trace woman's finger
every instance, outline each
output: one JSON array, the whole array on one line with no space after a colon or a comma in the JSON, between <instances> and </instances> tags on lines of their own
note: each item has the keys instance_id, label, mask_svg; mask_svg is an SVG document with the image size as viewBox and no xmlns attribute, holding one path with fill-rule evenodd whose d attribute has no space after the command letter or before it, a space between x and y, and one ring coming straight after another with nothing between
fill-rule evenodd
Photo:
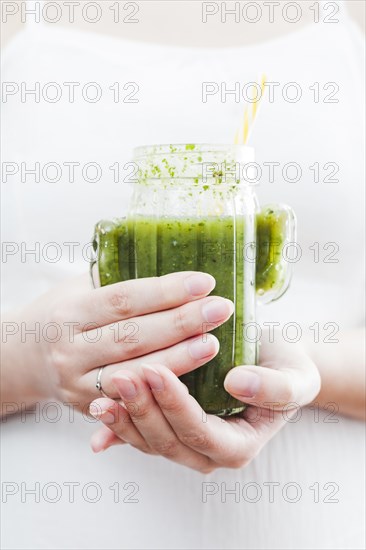
<instances>
[{"instance_id":1,"label":"woman's finger","mask_svg":"<svg viewBox=\"0 0 366 550\"><path fill-rule=\"evenodd\" d=\"M116 438L122 443L128 443L144 452L149 452L150 450L142 437L132 422L128 411L120 404L113 400L106 398L101 398L94 401L90 404L89 411L92 416L103 422L105 426L93 435L91 441L92 449L96 452L103 450L116 443Z\"/></svg>"},{"instance_id":2,"label":"woman's finger","mask_svg":"<svg viewBox=\"0 0 366 550\"><path fill-rule=\"evenodd\" d=\"M146 445L156 453L173 461L203 472L211 471L212 465L208 457L201 454L184 445L177 437L154 399L149 387L139 375L135 372L123 370L113 375L113 380L120 395L128 411L133 424L141 435ZM191 406L191 400L183 384L176 377L177 385L182 386L187 408ZM124 438L123 429L120 421L116 424L108 426ZM173 392L172 399L175 396Z\"/></svg>"},{"instance_id":3,"label":"woman's finger","mask_svg":"<svg viewBox=\"0 0 366 550\"><path fill-rule=\"evenodd\" d=\"M127 321L124 321L76 335L72 346L74 355L79 357L80 369L86 372L101 365L119 362L142 356L160 349L166 348L186 339L209 331L224 323L232 315L234 307L232 301L217 296L205 298L168 310L132 318Z\"/></svg>"},{"instance_id":4,"label":"woman's finger","mask_svg":"<svg viewBox=\"0 0 366 550\"><path fill-rule=\"evenodd\" d=\"M312 360L303 352L301 346L295 348L295 344L288 344L292 346L290 354L287 346L266 346L260 357L260 366L238 366L229 371L224 382L225 389L236 398L246 403L261 407L279 410L286 406L289 409L305 405L314 399L320 389L320 379L318 371Z\"/></svg>"},{"instance_id":5,"label":"woman's finger","mask_svg":"<svg viewBox=\"0 0 366 550\"><path fill-rule=\"evenodd\" d=\"M212 291L215 285L215 279L210 275L205 273L187 271L156 277L132 280L109 285L93 290L87 290L74 295L72 303L67 305L67 321L78 321L77 331L84 331L84 325L91 327L99 327L148 313L174 308L207 295ZM72 311L76 313L72 316Z\"/></svg>"},{"instance_id":6,"label":"woman's finger","mask_svg":"<svg viewBox=\"0 0 366 550\"><path fill-rule=\"evenodd\" d=\"M107 449L112 446L119 445L125 445L127 442L121 439L111 430L107 426L103 425L92 435L90 442L91 447L93 452L97 453Z\"/></svg>"},{"instance_id":7,"label":"woman's finger","mask_svg":"<svg viewBox=\"0 0 366 550\"><path fill-rule=\"evenodd\" d=\"M186 393L183 385L172 372L161 365L144 365L143 369L146 379L149 384L155 399L165 417L181 442L195 451L210 458L215 464L227 467L239 467L251 456L253 446L254 430L250 431L250 437L246 438L236 427L220 418L212 415L206 415L195 399Z\"/></svg>"},{"instance_id":8,"label":"woman's finger","mask_svg":"<svg viewBox=\"0 0 366 550\"><path fill-rule=\"evenodd\" d=\"M163 364L178 376L191 371L201 366L216 356L219 350L219 343L216 337L211 334L206 334L204 338L200 336L186 340L168 348L154 352L143 357L145 363L159 363ZM103 370L101 380L103 391L112 398L117 398L118 394L117 390L112 380L112 375L122 369L131 370L137 372L141 372L141 358L137 358L131 360L106 366ZM95 369L82 376L79 384L84 396L89 396L89 402L98 395L96 384L98 370Z\"/></svg>"}]
</instances>

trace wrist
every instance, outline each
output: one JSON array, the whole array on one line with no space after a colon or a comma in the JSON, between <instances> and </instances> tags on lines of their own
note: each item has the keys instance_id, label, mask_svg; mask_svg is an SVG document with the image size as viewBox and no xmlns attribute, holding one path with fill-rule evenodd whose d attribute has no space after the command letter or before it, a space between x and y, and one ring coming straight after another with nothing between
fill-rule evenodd
<instances>
[{"instance_id":1,"label":"wrist","mask_svg":"<svg viewBox=\"0 0 366 550\"><path fill-rule=\"evenodd\" d=\"M3 329L1 372L2 381L1 388L1 403L20 403L22 407L29 406L38 401L49 398L51 394L48 374L46 370L46 364L44 360L42 341L40 340L37 321L29 318L25 309L6 313L2 319Z\"/></svg>"}]
</instances>

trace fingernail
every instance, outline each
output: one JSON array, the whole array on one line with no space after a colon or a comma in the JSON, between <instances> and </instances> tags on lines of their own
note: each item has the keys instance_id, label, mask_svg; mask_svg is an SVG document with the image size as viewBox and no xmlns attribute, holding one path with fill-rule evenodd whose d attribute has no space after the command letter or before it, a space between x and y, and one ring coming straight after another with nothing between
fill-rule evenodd
<instances>
[{"instance_id":1,"label":"fingernail","mask_svg":"<svg viewBox=\"0 0 366 550\"><path fill-rule=\"evenodd\" d=\"M103 423L108 425L110 424L114 424L116 421L115 416L112 410L106 410L104 411L103 411L100 417L100 419Z\"/></svg>"},{"instance_id":2,"label":"fingernail","mask_svg":"<svg viewBox=\"0 0 366 550\"><path fill-rule=\"evenodd\" d=\"M114 412L113 411L110 407L102 408L104 407L97 403L91 403L89 407L89 411L92 416L98 420L100 420L105 424L112 424L116 421Z\"/></svg>"},{"instance_id":3,"label":"fingernail","mask_svg":"<svg viewBox=\"0 0 366 550\"><path fill-rule=\"evenodd\" d=\"M96 403L92 402L89 406L89 412L95 419L99 420L102 413L102 410L100 405L99 405L97 401Z\"/></svg>"},{"instance_id":4,"label":"fingernail","mask_svg":"<svg viewBox=\"0 0 366 550\"><path fill-rule=\"evenodd\" d=\"M197 274L191 275L185 279L184 283L187 290L191 296L199 296L208 294L215 286L215 279L211 275L204 273Z\"/></svg>"},{"instance_id":5,"label":"fingernail","mask_svg":"<svg viewBox=\"0 0 366 550\"><path fill-rule=\"evenodd\" d=\"M214 299L207 303L202 307L202 314L204 318L207 322L214 323L219 322L228 317L232 314L234 310L234 306L231 301L226 299L221 298L219 299Z\"/></svg>"},{"instance_id":6,"label":"fingernail","mask_svg":"<svg viewBox=\"0 0 366 550\"><path fill-rule=\"evenodd\" d=\"M197 338L188 344L188 351L192 358L198 360L209 356L217 352L219 348L219 344L217 339L213 336L209 334L204 334L198 338Z\"/></svg>"},{"instance_id":7,"label":"fingernail","mask_svg":"<svg viewBox=\"0 0 366 550\"><path fill-rule=\"evenodd\" d=\"M123 399L129 400L134 398L137 394L137 389L134 383L130 377L126 375L122 374L118 374L112 378L112 379L118 391Z\"/></svg>"},{"instance_id":8,"label":"fingernail","mask_svg":"<svg viewBox=\"0 0 366 550\"><path fill-rule=\"evenodd\" d=\"M141 365L147 381L151 389L156 391L160 391L164 389L164 382L161 376L151 365L145 365Z\"/></svg>"},{"instance_id":9,"label":"fingernail","mask_svg":"<svg viewBox=\"0 0 366 550\"><path fill-rule=\"evenodd\" d=\"M105 437L102 433L97 432L92 435L91 442L91 447L94 453L98 453L105 450Z\"/></svg>"},{"instance_id":10,"label":"fingernail","mask_svg":"<svg viewBox=\"0 0 366 550\"><path fill-rule=\"evenodd\" d=\"M249 370L244 367L236 367L231 370L227 375L224 384L225 389L229 392L238 396L250 398L255 397L259 390L261 384L261 380L259 375Z\"/></svg>"}]
</instances>

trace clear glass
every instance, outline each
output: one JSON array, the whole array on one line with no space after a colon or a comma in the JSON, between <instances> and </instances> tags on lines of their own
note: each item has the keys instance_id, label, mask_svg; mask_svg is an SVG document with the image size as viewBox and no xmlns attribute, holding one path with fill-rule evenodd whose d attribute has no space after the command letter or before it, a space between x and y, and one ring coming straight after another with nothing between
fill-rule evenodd
<instances>
[{"instance_id":1,"label":"clear glass","mask_svg":"<svg viewBox=\"0 0 366 550\"><path fill-rule=\"evenodd\" d=\"M292 210L288 207L272 205L260 211L252 186L245 182L243 166L254 161L253 149L241 146L183 144L179 145L163 145L136 148L134 156L138 176L134 184L133 193L126 218L99 222L96 227L94 241L96 257L92 271L96 284L104 285L129 279L163 275L172 272L192 270L208 272L216 278L216 285L212 294L228 298L234 302L236 312L222 327L202 326L203 338L205 330L210 329L220 340L219 354L207 364L181 377L191 393L206 412L224 416L240 413L245 407L224 390L223 382L227 373L232 367L244 364L257 364L257 342L247 336L247 329L254 323L257 297L263 302L275 299L287 288L289 281L289 263L284 261L282 253L285 242L293 239L295 222Z\"/></svg>"}]
</instances>

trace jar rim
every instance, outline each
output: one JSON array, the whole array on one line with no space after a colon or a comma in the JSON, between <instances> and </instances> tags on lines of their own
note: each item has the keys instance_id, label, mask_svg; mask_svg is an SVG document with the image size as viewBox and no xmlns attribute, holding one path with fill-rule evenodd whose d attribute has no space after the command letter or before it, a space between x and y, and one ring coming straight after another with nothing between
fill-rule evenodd
<instances>
[{"instance_id":1,"label":"jar rim","mask_svg":"<svg viewBox=\"0 0 366 550\"><path fill-rule=\"evenodd\" d=\"M135 147L133 150L133 158L140 158L149 155L185 154L185 155L209 152L222 152L226 151L237 152L239 157L239 151L242 155L245 152L254 154L254 149L253 147L241 144L195 143L172 143L170 144L164 144L146 145Z\"/></svg>"}]
</instances>

